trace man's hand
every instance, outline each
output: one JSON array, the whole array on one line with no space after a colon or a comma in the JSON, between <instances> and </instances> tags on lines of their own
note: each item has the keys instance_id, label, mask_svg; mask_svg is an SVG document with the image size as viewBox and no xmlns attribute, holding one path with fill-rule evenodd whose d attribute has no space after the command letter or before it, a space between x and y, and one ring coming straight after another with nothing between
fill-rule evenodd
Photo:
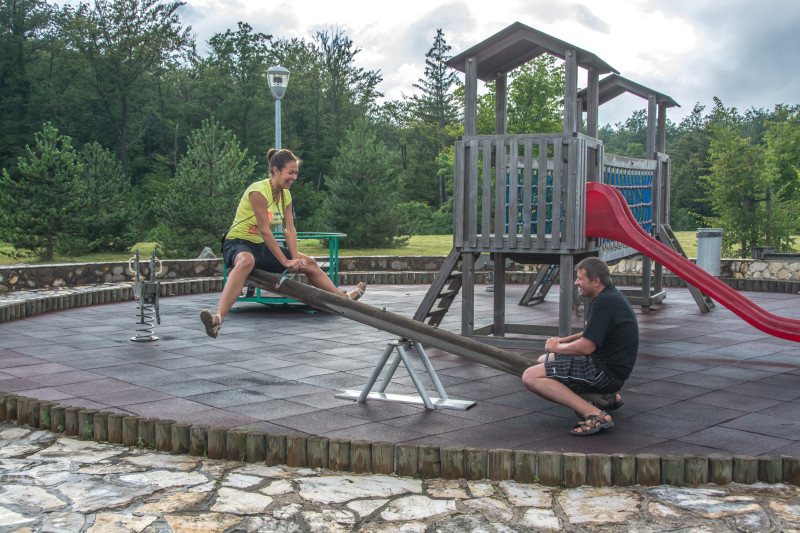
<instances>
[{"instance_id":1,"label":"man's hand","mask_svg":"<svg viewBox=\"0 0 800 533\"><path fill-rule=\"evenodd\" d=\"M557 337L551 337L546 340L545 345L545 351L557 353L559 344L561 339Z\"/></svg>"}]
</instances>

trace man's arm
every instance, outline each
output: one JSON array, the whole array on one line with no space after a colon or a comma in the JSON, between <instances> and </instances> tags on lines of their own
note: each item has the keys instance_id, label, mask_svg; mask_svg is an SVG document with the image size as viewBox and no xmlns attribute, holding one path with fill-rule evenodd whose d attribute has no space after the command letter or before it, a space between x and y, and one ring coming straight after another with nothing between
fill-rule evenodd
<instances>
[{"instance_id":1,"label":"man's arm","mask_svg":"<svg viewBox=\"0 0 800 533\"><path fill-rule=\"evenodd\" d=\"M596 350L597 346L594 342L584 337L582 333L578 333L564 338L552 337L548 339L545 344L545 350L549 352L570 355L575 355L582 356L591 354Z\"/></svg>"}]
</instances>

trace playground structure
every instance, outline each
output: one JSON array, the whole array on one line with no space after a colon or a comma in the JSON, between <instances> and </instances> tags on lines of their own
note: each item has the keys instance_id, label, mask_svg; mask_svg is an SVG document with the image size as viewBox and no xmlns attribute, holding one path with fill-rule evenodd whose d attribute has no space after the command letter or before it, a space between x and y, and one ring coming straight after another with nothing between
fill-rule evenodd
<instances>
[{"instance_id":1,"label":"playground structure","mask_svg":"<svg viewBox=\"0 0 800 533\"><path fill-rule=\"evenodd\" d=\"M363 402L366 398L421 403L428 407L468 408L473 402L448 399L422 347L423 343L519 376L535 362L505 349L542 349L546 337L571 335L575 263L590 255L612 260L642 253L642 289L626 293L630 301L646 310L663 300L662 269L664 265L686 280L700 309L705 313L713 304L703 290L752 325L772 335L800 342L800 321L769 314L690 262L680 249L669 226L670 161L665 152L665 109L677 105L672 99L619 76L614 69L589 52L517 23L448 61L448 65L466 73L465 134L455 144L454 221L454 245L412 320L283 279L276 275L254 270L247 282L401 337L388 345L363 391L347 391L337 396ZM545 52L566 61L563 132L556 134L506 134L506 73ZM522 264L539 264L545 273L533 283L551 283L556 273L560 276L558 326L505 323L505 278L506 258ZM598 106L626 91L648 100L647 158L633 158L606 154L597 136ZM494 258L493 324L475 327L475 262L483 252ZM477 135L477 80L496 81L496 108L495 135ZM421 397L390 397L384 390L401 361L406 367ZM442 398L430 398L422 386L405 349L414 347ZM462 294L461 335L437 328L458 294ZM376 393L370 392L394 349L398 352ZM577 92L577 68L588 69L588 88ZM587 135L578 132L583 111L587 111ZM614 73L600 81L599 74Z\"/></svg>"},{"instance_id":2,"label":"playground structure","mask_svg":"<svg viewBox=\"0 0 800 533\"><path fill-rule=\"evenodd\" d=\"M500 346L524 348L540 347L547 336L572 334L574 265L586 256L597 255L608 261L636 254L636 250L615 241L586 237L586 183L595 182L610 184L622 192L642 229L655 238L669 224L669 157L664 154L666 109L678 105L669 97L626 79L596 55L517 22L449 60L447 64L465 74L465 106L464 135L455 143L454 222L454 247L414 318L437 327L459 290L463 298L461 334ZM506 134L507 75L512 70L546 52L565 61L564 121L561 134ZM507 257L521 264L537 264L549 270L540 282L550 284L556 274L560 277L558 327L505 323L505 270ZM647 158L634 158L605 154L602 142L597 139L599 106L626 91L648 100ZM491 254L495 267L493 323L477 327L474 312L474 262L483 253ZM495 135L477 135L477 80L496 82ZM664 299L661 265L652 267L648 258L643 259L643 289L627 295L633 304L646 309ZM577 89L579 67L587 70L588 88L582 92ZM586 134L581 133L583 111L586 115ZM599 75L612 73L601 81Z\"/></svg>"}]
</instances>

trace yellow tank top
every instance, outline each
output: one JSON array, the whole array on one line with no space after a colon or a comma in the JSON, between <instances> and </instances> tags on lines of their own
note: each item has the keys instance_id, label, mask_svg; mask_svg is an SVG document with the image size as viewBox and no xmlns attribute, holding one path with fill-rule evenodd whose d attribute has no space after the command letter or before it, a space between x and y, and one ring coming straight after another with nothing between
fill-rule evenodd
<instances>
[{"instance_id":1,"label":"yellow tank top","mask_svg":"<svg viewBox=\"0 0 800 533\"><path fill-rule=\"evenodd\" d=\"M263 242L263 238L258 233L259 229L249 197L252 192L259 192L268 201L268 214L270 222L270 232L282 231L286 207L292 202L289 190L282 190L278 202L273 201L272 187L268 178L251 184L246 190L239 202L231 228L227 236L230 239L235 238L242 239L257 243Z\"/></svg>"}]
</instances>

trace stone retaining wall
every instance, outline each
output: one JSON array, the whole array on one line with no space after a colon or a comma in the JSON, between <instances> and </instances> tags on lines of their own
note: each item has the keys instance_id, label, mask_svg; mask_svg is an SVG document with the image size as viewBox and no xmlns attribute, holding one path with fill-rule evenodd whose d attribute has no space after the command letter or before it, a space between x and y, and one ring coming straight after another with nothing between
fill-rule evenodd
<instances>
[{"instance_id":1,"label":"stone retaining wall","mask_svg":"<svg viewBox=\"0 0 800 533\"><path fill-rule=\"evenodd\" d=\"M132 288L134 276L128 271L126 263L106 263L0 267L0 323L57 310L109 302L133 300ZM419 257L350 257L340 259L339 283L345 285L352 285L362 281L373 284L432 284L445 257ZM751 260L724 260L723 274L730 276L719 278L735 290L789 293L800 293L799 262ZM222 262L217 259L163 261L162 273L157 276L162 296L167 296L222 291ZM613 282L620 286L641 286L641 260L634 258L620 261L612 266ZM505 278L507 284L529 284L534 280L538 265L526 265L516 269L508 268ZM476 283L491 283L492 272L479 264L475 277ZM664 287L686 287L683 280L667 271L664 277ZM141 263L142 275L147 279L149 263ZM305 280L301 274L297 281Z\"/></svg>"},{"instance_id":2,"label":"stone retaining wall","mask_svg":"<svg viewBox=\"0 0 800 533\"><path fill-rule=\"evenodd\" d=\"M148 418L71 406L0 392L0 421L14 421L21 425L65 434L72 437L214 459L223 459L278 466L317 468L356 473L395 474L406 477L504 481L508 480L554 487L603 486L631 486L729 484L781 483L800 484L800 457L763 455L759 456L712 454L706 456L694 454L609 454L474 448L470 447L405 444L313 436L277 434Z\"/></svg>"},{"instance_id":3,"label":"stone retaining wall","mask_svg":"<svg viewBox=\"0 0 800 533\"><path fill-rule=\"evenodd\" d=\"M53 289L133 282L134 276L124 261L86 264L22 265L0 267L0 294L30 290ZM340 282L346 284L352 283L354 279L363 280L366 272L378 276L365 281L377 283L430 283L441 267L444 256L413 256L407 257L375 256L371 257L343 257L339 260ZM763 290L759 288L745 288L745 281L751 281L751 287L766 287L772 283L784 283L788 292L797 292L800 286L791 290L796 284L800 284L800 260L794 259L780 260L722 259L720 279L740 290ZM194 259L190 260L163 260L162 270L156 278L160 281L169 281L181 279L221 277L223 272L222 259ZM612 265L612 273L626 280L641 274L641 257L635 257L630 259L623 259ZM522 269L508 271L508 283L529 283L539 265L526 265ZM477 270L479 282L485 282L489 277L484 263L480 263ZM141 274L146 279L149 275L149 262L140 262ZM669 282L676 287L679 282Z\"/></svg>"}]
</instances>

